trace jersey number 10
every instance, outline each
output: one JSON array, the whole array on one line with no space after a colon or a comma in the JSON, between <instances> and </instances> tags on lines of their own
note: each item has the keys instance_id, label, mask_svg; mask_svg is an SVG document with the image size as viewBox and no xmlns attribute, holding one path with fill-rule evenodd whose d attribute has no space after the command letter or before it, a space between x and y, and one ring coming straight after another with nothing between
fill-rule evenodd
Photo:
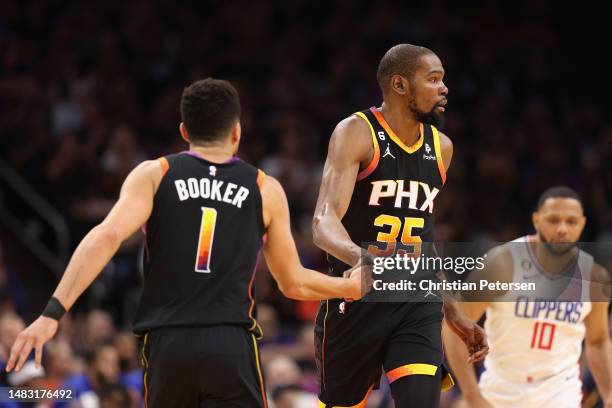
<instances>
[{"instance_id":1,"label":"jersey number 10","mask_svg":"<svg viewBox=\"0 0 612 408\"><path fill-rule=\"evenodd\" d=\"M196 272L205 273L210 273L211 252L213 243L217 214L216 208L202 207L202 215L198 242L198 246L196 258L195 269Z\"/></svg>"},{"instance_id":2,"label":"jersey number 10","mask_svg":"<svg viewBox=\"0 0 612 408\"><path fill-rule=\"evenodd\" d=\"M534 326L531 343L531 349L535 348L545 350L551 350L554 338L555 331L556 329L556 325L551 323L536 322Z\"/></svg>"}]
</instances>

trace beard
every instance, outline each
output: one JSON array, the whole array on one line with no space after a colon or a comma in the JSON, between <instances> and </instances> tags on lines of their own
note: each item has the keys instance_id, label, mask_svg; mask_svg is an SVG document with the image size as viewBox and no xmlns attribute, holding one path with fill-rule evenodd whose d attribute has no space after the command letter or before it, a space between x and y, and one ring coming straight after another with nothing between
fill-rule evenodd
<instances>
[{"instance_id":1,"label":"beard","mask_svg":"<svg viewBox=\"0 0 612 408\"><path fill-rule=\"evenodd\" d=\"M435 106L429 111L423 111L419 110L416 104L416 98L413 96L410 101L409 108L416 120L425 124L432 125L438 128L442 128L445 123L445 118L444 114L435 110L436 106ZM413 91L411 95L414 95Z\"/></svg>"},{"instance_id":2,"label":"beard","mask_svg":"<svg viewBox=\"0 0 612 408\"><path fill-rule=\"evenodd\" d=\"M569 253L573 248L577 246L577 242L558 243L554 243L549 241L544 235L540 233L540 239L544 246L551 254L559 256L565 255Z\"/></svg>"}]
</instances>

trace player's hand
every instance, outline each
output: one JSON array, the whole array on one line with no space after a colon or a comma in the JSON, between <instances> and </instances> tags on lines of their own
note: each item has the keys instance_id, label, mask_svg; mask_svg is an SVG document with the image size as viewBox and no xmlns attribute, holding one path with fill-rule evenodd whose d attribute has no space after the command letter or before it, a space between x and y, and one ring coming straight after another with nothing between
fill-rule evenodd
<instances>
[{"instance_id":1,"label":"player's hand","mask_svg":"<svg viewBox=\"0 0 612 408\"><path fill-rule=\"evenodd\" d=\"M361 261L357 265L345 271L343 275L346 278L351 280L351 291L344 300L349 302L360 299L372 288L372 266L367 262L365 263Z\"/></svg>"},{"instance_id":2,"label":"player's hand","mask_svg":"<svg viewBox=\"0 0 612 408\"><path fill-rule=\"evenodd\" d=\"M469 396L465 396L464 399L467 404L468 408L493 408L493 405L486 400L479 392L477 395Z\"/></svg>"},{"instance_id":3,"label":"player's hand","mask_svg":"<svg viewBox=\"0 0 612 408\"><path fill-rule=\"evenodd\" d=\"M18 335L11 349L9 358L6 367L6 371L9 372L13 370L20 371L27 359L32 349L35 348L35 362L37 367L41 367L43 345L52 338L53 338L57 331L59 322L49 317L41 316Z\"/></svg>"},{"instance_id":4,"label":"player's hand","mask_svg":"<svg viewBox=\"0 0 612 408\"><path fill-rule=\"evenodd\" d=\"M445 319L448 326L467 346L469 354L468 363L475 363L483 360L486 356L488 354L489 348L485 331L478 325L472 321L459 310L455 307L449 308L445 308Z\"/></svg>"}]
</instances>

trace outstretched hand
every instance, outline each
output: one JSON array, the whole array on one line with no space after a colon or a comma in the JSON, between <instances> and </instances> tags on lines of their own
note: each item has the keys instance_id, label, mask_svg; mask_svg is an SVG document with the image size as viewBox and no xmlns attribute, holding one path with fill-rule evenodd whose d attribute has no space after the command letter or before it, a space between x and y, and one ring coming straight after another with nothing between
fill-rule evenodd
<instances>
[{"instance_id":1,"label":"outstretched hand","mask_svg":"<svg viewBox=\"0 0 612 408\"><path fill-rule=\"evenodd\" d=\"M486 333L480 326L472 321L460 311L455 308L450 313L446 310L445 315L445 319L448 326L465 344L469 353L468 363L475 363L484 360L484 359L488 353L489 349Z\"/></svg>"},{"instance_id":2,"label":"outstretched hand","mask_svg":"<svg viewBox=\"0 0 612 408\"><path fill-rule=\"evenodd\" d=\"M18 335L11 349L9 358L5 368L7 372L14 370L19 372L25 363L33 348L35 349L35 363L37 367L41 366L43 346L47 342L54 337L58 329L59 322L49 317L41 316Z\"/></svg>"},{"instance_id":3,"label":"outstretched hand","mask_svg":"<svg viewBox=\"0 0 612 408\"><path fill-rule=\"evenodd\" d=\"M345 298L345 301L350 301L359 300L369 292L372 286L373 279L372 278L372 266L370 262L364 262L361 259L358 264L344 272L343 276L353 281L354 285L350 285L355 289Z\"/></svg>"}]
</instances>

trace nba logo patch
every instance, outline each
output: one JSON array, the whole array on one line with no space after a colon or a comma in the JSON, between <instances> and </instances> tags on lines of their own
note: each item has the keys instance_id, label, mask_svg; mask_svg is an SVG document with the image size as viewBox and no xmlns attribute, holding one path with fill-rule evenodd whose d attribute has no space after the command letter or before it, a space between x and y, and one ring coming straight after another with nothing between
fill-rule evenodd
<instances>
[{"instance_id":1,"label":"nba logo patch","mask_svg":"<svg viewBox=\"0 0 612 408\"><path fill-rule=\"evenodd\" d=\"M339 304L339 313L341 314L345 314L346 303L344 301Z\"/></svg>"},{"instance_id":2,"label":"nba logo patch","mask_svg":"<svg viewBox=\"0 0 612 408\"><path fill-rule=\"evenodd\" d=\"M212 176L216 176L217 169L216 166L212 165L209 168L210 175Z\"/></svg>"}]
</instances>

